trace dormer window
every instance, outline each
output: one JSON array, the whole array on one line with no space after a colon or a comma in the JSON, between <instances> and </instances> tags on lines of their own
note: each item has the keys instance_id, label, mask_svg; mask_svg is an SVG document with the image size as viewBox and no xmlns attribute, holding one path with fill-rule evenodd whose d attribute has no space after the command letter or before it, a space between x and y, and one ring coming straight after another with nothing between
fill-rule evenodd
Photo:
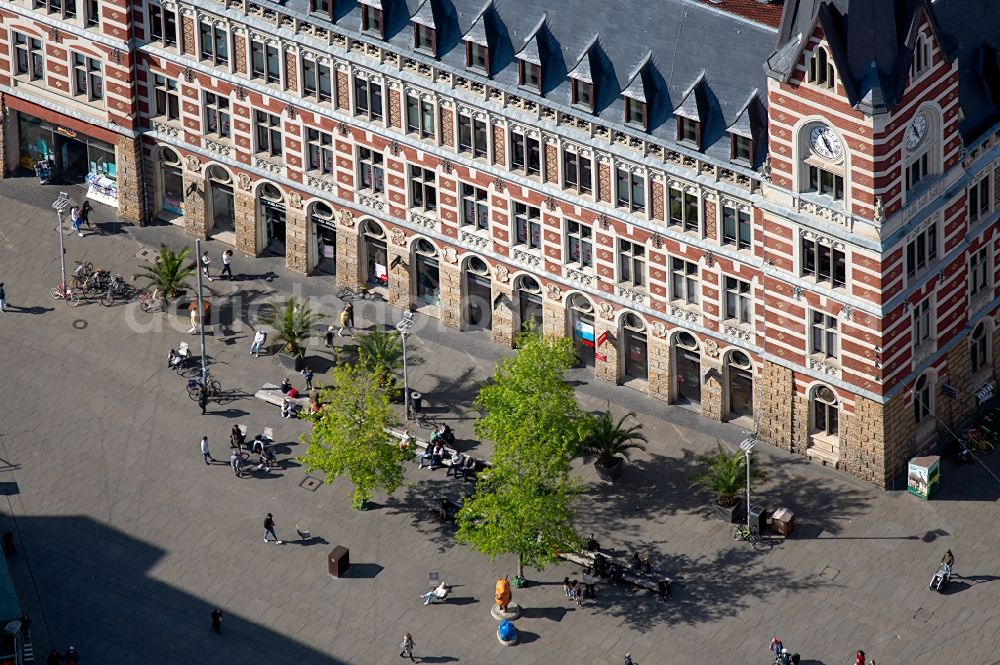
<instances>
[{"instance_id":1,"label":"dormer window","mask_svg":"<svg viewBox=\"0 0 1000 665\"><path fill-rule=\"evenodd\" d=\"M695 120L681 116L677 116L677 140L682 143L687 143L699 148L701 144L701 123Z\"/></svg>"},{"instance_id":2,"label":"dormer window","mask_svg":"<svg viewBox=\"0 0 1000 665\"><path fill-rule=\"evenodd\" d=\"M334 4L334 0L310 0L310 11L313 13L324 14L331 17L333 16Z\"/></svg>"},{"instance_id":3,"label":"dormer window","mask_svg":"<svg viewBox=\"0 0 1000 665\"><path fill-rule=\"evenodd\" d=\"M830 62L826 49L822 47L818 47L810 58L807 78L808 82L826 88L833 88L835 81L834 68L832 62Z\"/></svg>"},{"instance_id":4,"label":"dormer window","mask_svg":"<svg viewBox=\"0 0 1000 665\"><path fill-rule=\"evenodd\" d=\"M381 9L363 3L362 8L362 31L383 37L383 13Z\"/></svg>"},{"instance_id":5,"label":"dormer window","mask_svg":"<svg viewBox=\"0 0 1000 665\"><path fill-rule=\"evenodd\" d=\"M625 100L625 120L626 124L637 126L643 129L647 129L647 107L646 103L626 97Z\"/></svg>"},{"instance_id":6,"label":"dormer window","mask_svg":"<svg viewBox=\"0 0 1000 665\"><path fill-rule=\"evenodd\" d=\"M523 60L519 60L519 84L522 86L532 88L540 92L541 90L541 67L534 63Z\"/></svg>"},{"instance_id":7,"label":"dormer window","mask_svg":"<svg viewBox=\"0 0 1000 665\"><path fill-rule=\"evenodd\" d=\"M924 73L931 66L930 45L928 41L924 36L920 35L917 38L913 51L913 57L911 65L911 78L915 79Z\"/></svg>"},{"instance_id":8,"label":"dormer window","mask_svg":"<svg viewBox=\"0 0 1000 665\"><path fill-rule=\"evenodd\" d=\"M484 72L488 72L488 47L468 40L467 44L467 67L480 70Z\"/></svg>"},{"instance_id":9,"label":"dormer window","mask_svg":"<svg viewBox=\"0 0 1000 665\"><path fill-rule=\"evenodd\" d=\"M413 23L414 49L425 52L436 56L436 29L417 23Z\"/></svg>"},{"instance_id":10,"label":"dormer window","mask_svg":"<svg viewBox=\"0 0 1000 665\"><path fill-rule=\"evenodd\" d=\"M753 140L749 137L742 136L735 134L731 134L731 161L748 164L752 164L753 148Z\"/></svg>"},{"instance_id":11,"label":"dormer window","mask_svg":"<svg viewBox=\"0 0 1000 665\"><path fill-rule=\"evenodd\" d=\"M594 95L593 84L573 79L572 84L572 101L573 105L585 108L590 112L594 112Z\"/></svg>"}]
</instances>

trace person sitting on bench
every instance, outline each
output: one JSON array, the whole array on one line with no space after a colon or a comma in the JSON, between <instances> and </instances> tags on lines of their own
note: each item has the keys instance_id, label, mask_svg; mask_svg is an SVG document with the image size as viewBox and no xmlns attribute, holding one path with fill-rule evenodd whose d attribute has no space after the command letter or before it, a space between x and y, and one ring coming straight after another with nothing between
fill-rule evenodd
<instances>
[{"instance_id":1,"label":"person sitting on bench","mask_svg":"<svg viewBox=\"0 0 1000 665\"><path fill-rule=\"evenodd\" d=\"M443 580L438 587L420 596L424 599L424 605L430 604L436 599L445 601L450 592L450 589Z\"/></svg>"},{"instance_id":2,"label":"person sitting on bench","mask_svg":"<svg viewBox=\"0 0 1000 665\"><path fill-rule=\"evenodd\" d=\"M465 455L455 451L448 462L447 467L446 477L453 475L458 476L465 459Z\"/></svg>"},{"instance_id":3,"label":"person sitting on bench","mask_svg":"<svg viewBox=\"0 0 1000 665\"><path fill-rule=\"evenodd\" d=\"M290 419L294 417L297 410L297 405L291 396L286 395L283 400L282 404L281 415L284 418L288 418Z\"/></svg>"},{"instance_id":4,"label":"person sitting on bench","mask_svg":"<svg viewBox=\"0 0 1000 665\"><path fill-rule=\"evenodd\" d=\"M289 378L285 377L281 383L280 388L283 394L288 394L293 388L290 382Z\"/></svg>"},{"instance_id":5,"label":"person sitting on bench","mask_svg":"<svg viewBox=\"0 0 1000 665\"><path fill-rule=\"evenodd\" d=\"M463 464L461 468L462 477L464 482L472 475L474 479L478 464L475 458L471 456L466 456Z\"/></svg>"}]
</instances>

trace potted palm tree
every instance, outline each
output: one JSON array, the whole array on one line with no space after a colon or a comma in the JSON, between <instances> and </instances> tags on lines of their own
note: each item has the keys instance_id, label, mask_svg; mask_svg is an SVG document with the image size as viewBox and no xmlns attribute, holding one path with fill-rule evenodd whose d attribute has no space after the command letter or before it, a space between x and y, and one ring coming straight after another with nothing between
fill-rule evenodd
<instances>
[{"instance_id":1,"label":"potted palm tree","mask_svg":"<svg viewBox=\"0 0 1000 665\"><path fill-rule=\"evenodd\" d=\"M275 338L280 346L277 353L279 360L283 367L299 371L305 367L305 345L309 337L315 333L313 329L318 319L317 315L303 302L290 298L284 306L271 312L266 312L261 315L261 320L274 329Z\"/></svg>"},{"instance_id":2,"label":"potted palm tree","mask_svg":"<svg viewBox=\"0 0 1000 665\"><path fill-rule=\"evenodd\" d=\"M706 466L705 470L691 477L690 487L710 492L715 496L713 507L721 519L734 524L740 517L741 500L737 497L747 488L746 456L740 452L730 453L717 441L718 449L716 453L699 456L698 461ZM758 469L751 469L750 478L751 484L766 479L766 474Z\"/></svg>"},{"instance_id":3,"label":"potted palm tree","mask_svg":"<svg viewBox=\"0 0 1000 665\"><path fill-rule=\"evenodd\" d=\"M133 279L146 279L148 283L147 288L158 289L163 300L164 309L170 301L183 295L191 287L186 280L194 275L197 268L194 261L189 261L190 248L186 247L176 253L161 243L158 254L144 266L140 267L140 272L134 275Z\"/></svg>"},{"instance_id":4,"label":"potted palm tree","mask_svg":"<svg viewBox=\"0 0 1000 665\"><path fill-rule=\"evenodd\" d=\"M365 335L358 337L358 357L361 364L375 375L381 386L388 391L391 400L398 398L399 389L395 375L403 366L403 349L401 336L398 332L374 331ZM420 361L411 354L407 359L411 365Z\"/></svg>"},{"instance_id":5,"label":"potted palm tree","mask_svg":"<svg viewBox=\"0 0 1000 665\"><path fill-rule=\"evenodd\" d=\"M644 444L648 442L645 436L641 434L642 424L635 424L629 427L624 426L627 419L635 417L635 413L631 411L615 422L612 416L609 405L599 417L591 417L589 433L581 445L583 456L595 459L594 464L599 476L605 480L614 481L622 476L625 461L629 459L629 449L646 450Z\"/></svg>"}]
</instances>

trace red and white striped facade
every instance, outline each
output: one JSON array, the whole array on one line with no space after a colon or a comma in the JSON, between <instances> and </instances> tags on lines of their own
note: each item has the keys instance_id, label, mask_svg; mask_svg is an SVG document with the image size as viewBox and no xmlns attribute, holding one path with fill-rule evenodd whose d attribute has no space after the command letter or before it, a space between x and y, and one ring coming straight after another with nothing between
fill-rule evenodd
<instances>
[{"instance_id":1,"label":"red and white striped facade","mask_svg":"<svg viewBox=\"0 0 1000 665\"><path fill-rule=\"evenodd\" d=\"M957 426L975 408L975 391L994 381L995 231L1000 167L1000 130L964 147L958 132L958 62L944 55L929 23L919 29L932 48L929 64L907 87L903 101L889 114L871 117L851 108L839 80L831 89L805 82L810 59L826 43L819 28L803 46L795 75L787 82L767 80L769 169L753 171L587 118L547 109L479 76L462 77L417 63L392 46L343 34L334 27L283 14L278 4L245 0L153 3L163 11L176 12L176 45L150 33L151 3L102 2L99 26L62 20L24 0L0 6L0 87L6 106L2 148L6 175L24 163L21 115L116 146L119 214L132 219L168 218L195 235L220 237L248 256L265 252L275 213L280 215L288 267L308 275L335 258L337 285L355 285L384 268L386 298L400 306L414 305L463 331L478 314L468 300L483 292L493 340L507 345L526 319L539 319L546 333L571 335L581 320L600 344L592 361L595 377L645 390L667 403L682 403L713 419L745 418L763 439L885 486L912 455L934 443L942 426ZM827 206L802 193L811 126L830 126L843 143L844 202ZM905 134L918 113L930 121L922 146L931 146L929 183L907 192ZM844 254L845 285L828 285L804 273L804 241ZM104 99L90 102L73 93L73 53L100 61ZM15 32L44 43L45 75L41 81L18 73ZM936 258L907 276L907 246L936 222ZM251 38L278 51L277 81L267 82L251 73ZM620 170L640 179L646 198L640 212L617 205L615 181ZM384 99L382 118L361 117L355 92L358 80L376 81ZM752 235L746 250L724 241L724 211L750 215ZM485 156L460 151L460 115L485 123ZM488 224L463 224L463 184L485 191ZM809 343L813 316L831 316L837 351L816 355ZM727 315L727 277L749 284L750 321ZM567 152L592 161L591 193L566 186ZM413 165L433 173L437 209L423 210L414 198ZM406 96L428 103L434 119L428 136L406 127ZM276 118L280 156L261 151L255 114L261 110ZM691 229L671 222L670 193L692 195L698 210ZM539 141L538 174L516 167L513 136ZM206 92L228 101L229 137L210 130ZM319 64L331 70L329 101L305 90L304 70ZM228 46L224 65L204 57L202 25L219 29ZM540 229L537 243L518 241L515 216L521 205L534 209ZM970 257L988 247L988 288L970 296ZM971 369L969 340L974 328L985 320L989 338L986 365ZM362 159L379 154L385 178L382 192L361 188ZM967 191L986 175L990 210L969 221ZM320 131L332 156L329 169L310 168L309 129ZM914 315L930 298L931 338L914 344ZM678 299L676 259L691 265L690 297ZM623 262L639 251L641 285L623 279ZM576 260L580 226L589 230L593 261ZM816 399L820 387L835 398L819 423ZM177 97L175 118L157 97L158 85ZM928 414L912 402L922 376ZM433 303L420 301L422 284L437 282ZM235 221L220 235L221 200ZM945 385L957 389L957 400L942 395ZM171 182L181 194L176 215Z\"/></svg>"}]
</instances>

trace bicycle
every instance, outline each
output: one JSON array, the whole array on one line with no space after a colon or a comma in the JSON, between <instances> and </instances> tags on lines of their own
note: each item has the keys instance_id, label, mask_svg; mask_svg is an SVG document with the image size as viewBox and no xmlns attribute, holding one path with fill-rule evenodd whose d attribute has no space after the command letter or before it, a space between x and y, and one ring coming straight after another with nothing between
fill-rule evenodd
<instances>
[{"instance_id":1,"label":"bicycle","mask_svg":"<svg viewBox=\"0 0 1000 665\"><path fill-rule=\"evenodd\" d=\"M409 407L408 415L408 419L416 422L418 426L424 429L436 429L438 425L437 421L431 416L423 412L416 411L411 404Z\"/></svg>"},{"instance_id":2,"label":"bicycle","mask_svg":"<svg viewBox=\"0 0 1000 665\"><path fill-rule=\"evenodd\" d=\"M992 452L995 448L995 444L986 437L978 428L972 427L964 431L963 439L967 446L975 449L981 452Z\"/></svg>"},{"instance_id":3,"label":"bicycle","mask_svg":"<svg viewBox=\"0 0 1000 665\"><path fill-rule=\"evenodd\" d=\"M64 300L69 306L74 307L80 304L79 297L75 294L71 288L66 288L65 284L59 284L57 287L50 289L50 295L54 298Z\"/></svg>"},{"instance_id":4,"label":"bicycle","mask_svg":"<svg viewBox=\"0 0 1000 665\"><path fill-rule=\"evenodd\" d=\"M151 311L154 307L158 309L162 307L163 301L158 287L151 292L147 289L140 290L137 297L139 303L139 307L145 312Z\"/></svg>"},{"instance_id":5,"label":"bicycle","mask_svg":"<svg viewBox=\"0 0 1000 665\"><path fill-rule=\"evenodd\" d=\"M126 283L122 277L118 275L114 275L109 282L106 291L100 296L100 301L103 306L111 306L117 300L129 301L133 295L133 290L131 286Z\"/></svg>"},{"instance_id":6,"label":"bicycle","mask_svg":"<svg viewBox=\"0 0 1000 665\"><path fill-rule=\"evenodd\" d=\"M342 301L357 300L365 300L371 298L371 293L369 289L366 285L360 285L359 287L355 288L347 286L343 287L337 294L337 298Z\"/></svg>"},{"instance_id":7,"label":"bicycle","mask_svg":"<svg viewBox=\"0 0 1000 665\"><path fill-rule=\"evenodd\" d=\"M208 398L218 403L221 403L222 390L220 381L211 378L210 374L206 372L204 379L194 378L187 380L187 392L190 399L194 401L198 401L202 386L206 386L208 394Z\"/></svg>"},{"instance_id":8,"label":"bicycle","mask_svg":"<svg viewBox=\"0 0 1000 665\"><path fill-rule=\"evenodd\" d=\"M762 543L758 532L756 528L743 525L736 525L731 529L731 534L734 541L744 540L750 543L750 544L753 549L757 549Z\"/></svg>"},{"instance_id":9,"label":"bicycle","mask_svg":"<svg viewBox=\"0 0 1000 665\"><path fill-rule=\"evenodd\" d=\"M78 289L83 288L87 281L94 273L94 266L89 262L77 262L77 266L72 275L66 280L71 289Z\"/></svg>"}]
</instances>

